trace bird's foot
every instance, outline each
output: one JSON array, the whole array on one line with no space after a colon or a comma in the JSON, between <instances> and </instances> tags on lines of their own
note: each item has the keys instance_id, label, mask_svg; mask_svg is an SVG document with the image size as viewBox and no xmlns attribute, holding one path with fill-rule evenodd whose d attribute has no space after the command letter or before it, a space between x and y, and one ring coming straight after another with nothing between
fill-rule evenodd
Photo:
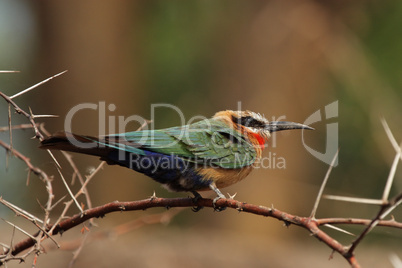
<instances>
[{"instance_id":1,"label":"bird's foot","mask_svg":"<svg viewBox=\"0 0 402 268\"><path fill-rule=\"evenodd\" d=\"M217 196L217 197L213 199L213 205L214 211L220 212L226 209L226 207L218 207L216 206L216 202L220 199L225 198L225 196Z\"/></svg>"},{"instance_id":2,"label":"bird's foot","mask_svg":"<svg viewBox=\"0 0 402 268\"><path fill-rule=\"evenodd\" d=\"M213 199L213 205L214 211L220 212L226 209L226 207L218 207L216 206L216 202L220 199L224 199L226 198L220 191L216 186L215 183L212 183L208 186L218 195L217 197Z\"/></svg>"},{"instance_id":3,"label":"bird's foot","mask_svg":"<svg viewBox=\"0 0 402 268\"><path fill-rule=\"evenodd\" d=\"M193 202L193 203L197 203L202 196L197 192L196 191L192 191L192 192L194 196L193 200L192 198ZM192 206L192 210L193 212L197 212L201 210L202 208L203 210L203 206L194 206L193 208Z\"/></svg>"}]
</instances>

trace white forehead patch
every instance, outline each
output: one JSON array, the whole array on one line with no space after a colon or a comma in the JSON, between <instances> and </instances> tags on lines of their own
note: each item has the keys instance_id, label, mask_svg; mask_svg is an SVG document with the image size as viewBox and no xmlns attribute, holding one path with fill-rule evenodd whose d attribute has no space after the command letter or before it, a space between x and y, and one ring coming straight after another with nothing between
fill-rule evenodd
<instances>
[{"instance_id":1,"label":"white forehead patch","mask_svg":"<svg viewBox=\"0 0 402 268\"><path fill-rule=\"evenodd\" d=\"M263 114L253 112L251 111L247 111L251 116L259 121L263 122L267 124L270 122L262 115Z\"/></svg>"}]
</instances>

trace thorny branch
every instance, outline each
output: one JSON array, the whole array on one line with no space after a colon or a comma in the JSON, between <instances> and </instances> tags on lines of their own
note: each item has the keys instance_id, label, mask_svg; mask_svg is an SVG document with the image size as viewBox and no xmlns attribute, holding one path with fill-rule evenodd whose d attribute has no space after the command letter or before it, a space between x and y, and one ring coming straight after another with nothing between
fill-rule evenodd
<instances>
[{"instance_id":1,"label":"thorny branch","mask_svg":"<svg viewBox=\"0 0 402 268\"><path fill-rule=\"evenodd\" d=\"M216 202L216 206L232 208L240 212L245 212L267 217L272 217L284 222L288 226L293 224L304 228L308 230L318 239L323 242L346 258L352 264L354 261L354 256L349 253L348 248L339 243L317 227L327 224L347 224L366 225L370 224L370 220L362 219L333 218L327 219L313 219L309 217L301 217L284 212L274 208L270 208L258 205L249 204L231 199L221 199ZM85 210L83 214L80 213L73 216L60 222L56 225L49 225L47 229L53 229L52 235L61 234L76 226L81 224L92 218L96 218L103 217L107 214L115 212L143 210L155 207L163 207L167 208L178 207L187 207L200 206L214 208L213 200L201 198L195 202L193 198L164 198L150 197L152 198L137 201L125 202L114 202L90 209ZM16 255L22 251L33 246L35 242L31 239L25 239L13 247L12 251L12 255ZM380 220L377 225L381 226L398 228L402 229L402 224L393 220Z\"/></svg>"},{"instance_id":2,"label":"thorny branch","mask_svg":"<svg viewBox=\"0 0 402 268\"><path fill-rule=\"evenodd\" d=\"M86 187L88 183L101 169L104 164L103 161L94 172L88 176L81 175L70 155L66 153L62 153L74 171L71 185L77 177L82 187L74 194L65 183L71 199L64 203L64 209L54 222L50 222L50 213L65 197L60 198L57 202L53 203L54 197L53 193L52 180L45 172L32 164L29 158L13 147L11 130L26 129L33 129L36 139L42 140L47 133L42 124L36 123L34 119L51 116L45 115L34 115L32 111L27 112L22 109L14 102L14 98L22 95L64 73L62 72L43 81L10 97L0 91L0 96L9 104L9 111L8 115L9 123L7 127L0 127L0 132L9 131L10 135L10 143L8 144L0 140L0 144L9 154L23 161L28 168L28 176L27 185L29 181L29 174L33 173L44 182L48 195L47 203L43 208L45 215L43 219L39 219L23 209L14 205L0 197L0 203L12 210L16 215L20 216L34 224L38 230L33 236L21 228L11 223L13 227L13 234L9 245L1 244L4 252L0 252L0 265L13 260L23 261L31 254L35 254L33 266L35 266L36 259L43 251L41 243L50 237L54 242L54 248L58 248L59 244L51 237L62 233L85 222L90 221L89 228L92 224L92 220L113 212L142 210L155 207L163 207L167 208L200 206L214 208L212 200L201 198L197 200L190 198L158 198L154 196L148 199L129 202L113 202L92 208L89 194ZM384 189L382 200L337 196L323 196L330 199L367 204L381 205L377 215L372 219L344 218L330 218L316 219L315 215L327 181L331 171L331 166L326 175L310 216L304 217L294 215L272 208L240 202L232 198L217 200L216 207L227 207L242 212L278 219L288 225L295 225L306 229L316 238L344 257L352 267L360 267L354 255L355 249L374 227L379 226L402 229L402 223L392 218L388 220L385 219L392 211L402 203L402 192L392 198L388 198L399 160L402 160L401 148L395 140L386 122L382 120L387 135L396 152L395 160L393 164ZM366 227L349 246L340 243L319 228L325 226L336 228L332 225L362 225ZM127 224L123 227L116 227L115 233L120 234L147 224L162 222L164 217L172 218L178 211L174 213L169 211L158 215L147 216L137 220L131 227ZM67 213L72 204L77 203L77 197L84 194L86 201L86 209L80 207L83 212L69 217ZM17 114L23 115L30 124L11 125L11 106ZM14 240L14 232L17 230L25 234L27 238L17 243ZM72 260L72 264L84 245L84 240L75 243L76 251ZM88 232L85 233L86 240L91 239ZM55 158L50 154L57 166L59 166ZM342 231L339 227L335 229ZM101 235L97 237L105 237Z\"/></svg>"}]
</instances>

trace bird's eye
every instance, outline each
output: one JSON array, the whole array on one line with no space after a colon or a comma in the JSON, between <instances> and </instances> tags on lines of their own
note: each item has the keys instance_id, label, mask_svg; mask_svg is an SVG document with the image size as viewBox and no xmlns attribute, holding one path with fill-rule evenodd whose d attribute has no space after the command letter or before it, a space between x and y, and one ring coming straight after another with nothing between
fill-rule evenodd
<instances>
[{"instance_id":1,"label":"bird's eye","mask_svg":"<svg viewBox=\"0 0 402 268\"><path fill-rule=\"evenodd\" d=\"M264 128L265 124L262 122L256 119L251 116L245 116L238 118L233 116L232 118L235 123L240 124L247 127L256 128Z\"/></svg>"}]
</instances>

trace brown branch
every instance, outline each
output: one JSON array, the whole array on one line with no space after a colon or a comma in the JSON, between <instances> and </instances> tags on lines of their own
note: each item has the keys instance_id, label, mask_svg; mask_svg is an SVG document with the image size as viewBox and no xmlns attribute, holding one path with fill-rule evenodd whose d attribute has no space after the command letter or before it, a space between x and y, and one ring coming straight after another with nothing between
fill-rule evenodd
<instances>
[{"instance_id":1,"label":"brown branch","mask_svg":"<svg viewBox=\"0 0 402 268\"><path fill-rule=\"evenodd\" d=\"M191 207L196 206L213 207L212 200L201 198L196 202L191 198L158 198L154 197L149 199L127 202L114 202L90 209L85 210L83 214L77 214L69 218L59 222L57 226L49 225L48 230L53 229L52 235L60 234L92 218L97 218L102 217L109 213L116 212L126 211L143 210L154 207L163 207L167 208L176 207ZM232 208L242 212L252 213L252 214L275 218L283 222L287 225L293 224L305 228L315 237L343 256L353 267L359 267L354 255L349 253L348 248L338 242L323 231L319 229L320 225L331 223L329 219L316 220L309 217L300 217L272 208L245 203L231 199L221 199L216 202L216 206ZM35 245L35 240L28 238L15 245L12 249L12 255L14 256ZM393 224L389 221L381 221L378 225L400 228L401 223L397 223ZM339 219L332 221L332 223L351 223L348 218L343 222ZM362 220L354 220L353 224L367 224L367 222Z\"/></svg>"}]
</instances>

